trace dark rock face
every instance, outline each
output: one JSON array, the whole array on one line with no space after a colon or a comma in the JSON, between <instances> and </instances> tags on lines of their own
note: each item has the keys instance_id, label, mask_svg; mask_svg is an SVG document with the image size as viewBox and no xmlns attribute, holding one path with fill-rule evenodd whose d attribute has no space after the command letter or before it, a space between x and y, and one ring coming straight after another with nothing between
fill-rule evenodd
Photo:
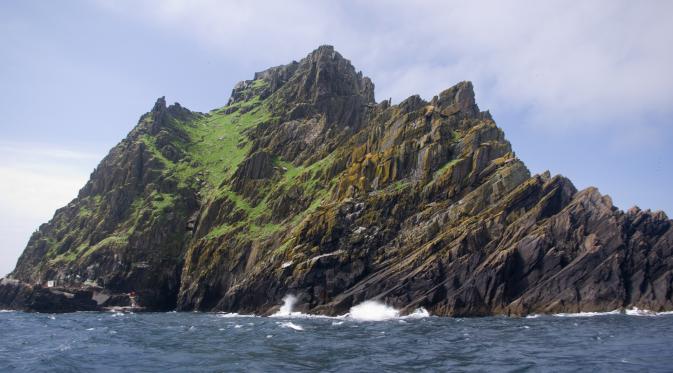
<instances>
[{"instance_id":1,"label":"dark rock face","mask_svg":"<svg viewBox=\"0 0 673 373\"><path fill-rule=\"evenodd\" d=\"M234 179L244 180L251 179L249 180L265 179L271 177L273 173L273 162L271 154L265 151L261 151L253 154L249 157L245 159L239 167L234 175Z\"/></svg>"},{"instance_id":2,"label":"dark rock face","mask_svg":"<svg viewBox=\"0 0 673 373\"><path fill-rule=\"evenodd\" d=\"M271 154L265 151L259 151L252 154L241 163L234 174L231 187L233 191L244 196L254 199L256 195L256 190L265 188L268 184L270 178L274 175L275 171L273 163L273 158Z\"/></svg>"},{"instance_id":3,"label":"dark rock face","mask_svg":"<svg viewBox=\"0 0 673 373\"><path fill-rule=\"evenodd\" d=\"M262 99L266 98L286 83L293 75L296 71L299 64L296 62L289 63L291 64L274 67L254 74L253 80L242 81L236 84L232 91L231 97L227 105L230 106L235 103L248 101L258 95ZM255 86L255 82L264 81L266 84Z\"/></svg>"},{"instance_id":4,"label":"dark rock face","mask_svg":"<svg viewBox=\"0 0 673 373\"><path fill-rule=\"evenodd\" d=\"M341 314L363 301L375 298L408 312L420 306L437 315L462 316L598 311L635 307L656 311L673 310L673 228L665 213L634 208L623 213L594 188L578 191L564 176L531 175L488 112L479 111L471 82L461 82L428 101L414 95L397 105L374 102L374 85L330 46L322 46L302 60L256 73L253 79L236 84L228 105L207 114L195 113L159 98L151 112L143 116L135 129L102 161L78 196L33 235L11 278L0 283L0 307L34 310L67 311L127 303L126 292L135 291L148 309L213 310L265 314L275 311L285 294L296 294L300 311L325 314ZM41 287L49 279L58 282L58 290Z\"/></svg>"},{"instance_id":5,"label":"dark rock face","mask_svg":"<svg viewBox=\"0 0 673 373\"><path fill-rule=\"evenodd\" d=\"M124 294L113 294L103 291L87 289L69 289L49 288L28 285L17 280L1 279L0 284L0 308L49 313L57 313L81 311L100 311L111 306L129 306L128 296Z\"/></svg>"},{"instance_id":6,"label":"dark rock face","mask_svg":"<svg viewBox=\"0 0 673 373\"><path fill-rule=\"evenodd\" d=\"M183 142L187 135L174 124L180 120L195 120L200 114L190 112L177 104L167 107L164 98L159 98L150 113L143 115L137 127L104 158L76 199L56 212L51 222L43 225L33 234L14 271L12 277L32 286L52 280L61 286L78 288L87 281L115 292L126 293L134 290L140 293L149 309L162 309L175 307L177 286L182 265L181 251L187 237L184 233L188 215L198 207L194 189L179 185L178 180L164 173L164 147ZM149 145L148 138L157 139Z\"/></svg>"}]
</instances>

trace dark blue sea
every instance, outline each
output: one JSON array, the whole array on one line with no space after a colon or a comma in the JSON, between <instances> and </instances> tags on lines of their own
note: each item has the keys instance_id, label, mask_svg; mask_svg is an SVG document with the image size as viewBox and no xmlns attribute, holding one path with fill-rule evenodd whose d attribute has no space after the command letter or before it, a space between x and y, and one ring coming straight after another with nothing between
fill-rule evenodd
<instances>
[{"instance_id":1,"label":"dark blue sea","mask_svg":"<svg viewBox=\"0 0 673 373\"><path fill-rule=\"evenodd\" d=\"M451 371L485 371L512 372L543 371L556 372L597 371L660 372L673 371L673 315L639 316L614 313L516 318L499 317L477 318L439 318L419 313L410 317L374 317L379 322L350 317L332 318L310 317L294 314L276 317L252 317L211 313L106 313L36 314L17 312L0 312L0 372L126 372L133 371L150 372L323 371L366 372Z\"/></svg>"}]
</instances>

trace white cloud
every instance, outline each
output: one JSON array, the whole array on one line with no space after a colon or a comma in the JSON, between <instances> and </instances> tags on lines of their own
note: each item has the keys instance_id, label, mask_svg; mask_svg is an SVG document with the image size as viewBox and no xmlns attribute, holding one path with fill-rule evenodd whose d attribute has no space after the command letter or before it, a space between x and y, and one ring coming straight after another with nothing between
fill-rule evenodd
<instances>
[{"instance_id":1,"label":"white cloud","mask_svg":"<svg viewBox=\"0 0 673 373\"><path fill-rule=\"evenodd\" d=\"M48 220L53 214L56 209L65 205L76 196L78 189L82 187L86 181L86 173L79 172L53 164L45 164L43 169L27 170L20 166L0 166L0 177L4 180L0 187L0 205L2 209L2 215L10 213L14 216L39 217L41 222Z\"/></svg>"},{"instance_id":2,"label":"white cloud","mask_svg":"<svg viewBox=\"0 0 673 373\"><path fill-rule=\"evenodd\" d=\"M9 160L20 161L18 160L34 161L37 159L62 160L84 161L99 160L101 154L84 152L77 150L67 149L56 147L50 144L21 143L13 142L0 142L0 154L5 164Z\"/></svg>"},{"instance_id":3,"label":"white cloud","mask_svg":"<svg viewBox=\"0 0 673 373\"><path fill-rule=\"evenodd\" d=\"M65 205L76 197L78 190L85 184L88 175L101 155L88 153L36 144L14 143L1 143L0 148L0 217L0 277L12 270L17 258L25 246L30 235L43 223L49 220L53 215L55 210Z\"/></svg>"},{"instance_id":4,"label":"white cloud","mask_svg":"<svg viewBox=\"0 0 673 373\"><path fill-rule=\"evenodd\" d=\"M495 109L504 108L526 112L525 121L540 127L551 127L555 130L581 130L588 127L642 126L643 114L669 114L673 109L673 25L669 18L673 11L673 1L588 1L578 2L556 1L361 1L339 2L317 1L228 1L203 0L189 1L130 0L118 2L101 2L102 6L125 17L138 19L174 33L178 37L189 37L207 48L232 57L232 61L261 68L299 58L319 44L331 43L375 81L379 100L392 97L396 102L416 92L428 98L458 81L474 80L481 107Z\"/></svg>"}]
</instances>

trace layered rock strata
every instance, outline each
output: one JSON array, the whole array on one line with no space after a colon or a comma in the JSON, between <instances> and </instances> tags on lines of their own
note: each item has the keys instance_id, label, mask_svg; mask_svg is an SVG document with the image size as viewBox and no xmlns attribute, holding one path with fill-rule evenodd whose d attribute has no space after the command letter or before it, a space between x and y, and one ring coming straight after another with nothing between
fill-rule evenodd
<instances>
[{"instance_id":1,"label":"layered rock strata","mask_svg":"<svg viewBox=\"0 0 673 373\"><path fill-rule=\"evenodd\" d=\"M336 315L365 300L377 299L407 312L422 306L434 315L457 316L602 311L633 307L658 311L673 310L673 228L665 213L634 208L623 213L593 187L579 191L564 176L531 175L488 112L479 111L471 82L461 82L426 101L414 95L398 104L374 101L374 84L331 47L322 46L298 62L256 73L254 79L237 84L226 107L199 114L161 99L99 165L76 199L61 209L32 236L9 279L0 283L0 307L50 312L97 309L111 305L126 305L132 291L147 310L218 311L264 314L274 312L288 293L297 296L297 308L303 312ZM43 287L52 280L58 289Z\"/></svg>"}]
</instances>

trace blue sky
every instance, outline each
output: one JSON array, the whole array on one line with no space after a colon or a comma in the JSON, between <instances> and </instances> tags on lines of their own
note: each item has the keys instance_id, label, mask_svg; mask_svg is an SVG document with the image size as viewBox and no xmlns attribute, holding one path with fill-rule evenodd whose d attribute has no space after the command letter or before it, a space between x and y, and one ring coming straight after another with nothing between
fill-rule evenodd
<instances>
[{"instance_id":1,"label":"blue sky","mask_svg":"<svg viewBox=\"0 0 673 373\"><path fill-rule=\"evenodd\" d=\"M672 176L673 104L673 1L587 1L572 3L564 1L383 1L150 1L23 1L0 2L0 135L0 275L11 271L31 232L53 215L54 210L74 198L100 159L135 125L140 115L149 110L159 95L200 112L224 105L234 84L268 67L300 59L320 44L331 44L375 82L377 101L391 97L395 103L417 92L426 99L459 81L472 80L481 110L489 109L520 157L534 173L548 170L570 177L578 188L595 185L622 209L637 205L673 214Z\"/></svg>"}]
</instances>

